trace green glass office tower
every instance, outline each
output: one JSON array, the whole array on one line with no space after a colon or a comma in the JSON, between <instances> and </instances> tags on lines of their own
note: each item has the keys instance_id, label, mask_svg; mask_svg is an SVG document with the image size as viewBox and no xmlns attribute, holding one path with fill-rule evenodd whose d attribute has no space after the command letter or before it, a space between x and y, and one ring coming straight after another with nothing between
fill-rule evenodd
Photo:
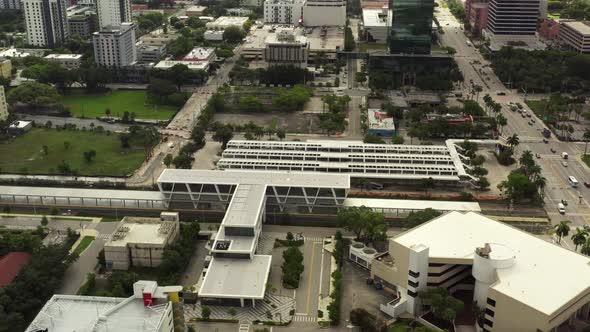
<instances>
[{"instance_id":1,"label":"green glass office tower","mask_svg":"<svg viewBox=\"0 0 590 332\"><path fill-rule=\"evenodd\" d=\"M389 45L391 54L407 53L414 54L429 54L431 49L434 0L390 0L390 8L392 9L393 19L392 26L390 32Z\"/></svg>"}]
</instances>

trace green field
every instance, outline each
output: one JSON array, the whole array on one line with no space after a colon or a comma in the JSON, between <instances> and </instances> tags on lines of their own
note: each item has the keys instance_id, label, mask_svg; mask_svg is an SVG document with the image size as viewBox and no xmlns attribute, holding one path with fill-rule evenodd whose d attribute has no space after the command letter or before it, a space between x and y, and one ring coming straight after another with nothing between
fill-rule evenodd
<instances>
[{"instance_id":1,"label":"green field","mask_svg":"<svg viewBox=\"0 0 590 332\"><path fill-rule=\"evenodd\" d=\"M90 246L93 241L94 241L95 237L91 236L85 236L79 243L77 247L74 249L73 253L80 255L84 250Z\"/></svg>"},{"instance_id":2,"label":"green field","mask_svg":"<svg viewBox=\"0 0 590 332\"><path fill-rule=\"evenodd\" d=\"M75 90L61 98L62 103L66 106L70 108L73 116L92 118L105 116L105 111L108 107L111 111L111 117L122 117L124 112L135 113L137 119L169 120L176 112L178 108L172 106L152 104L148 100L147 92L142 90L140 91L118 90L104 94L87 94L81 91Z\"/></svg>"},{"instance_id":3,"label":"green field","mask_svg":"<svg viewBox=\"0 0 590 332\"><path fill-rule=\"evenodd\" d=\"M545 107L547 102L544 100L527 100L526 103L536 115L543 119L545 115Z\"/></svg>"},{"instance_id":4,"label":"green field","mask_svg":"<svg viewBox=\"0 0 590 332\"><path fill-rule=\"evenodd\" d=\"M50 129L39 129L35 128L19 137L0 143L0 154L4 157L0 158L0 173L59 174L58 166L63 160L80 175L105 176L124 176L129 174L139 167L146 156L147 150L142 146L138 146L127 149L122 148L118 135L85 131L70 131ZM97 155L90 163L86 162L83 156L84 151L95 150ZM47 146L48 154L44 154L43 145ZM69 148L65 149L64 142L69 142Z\"/></svg>"}]
</instances>

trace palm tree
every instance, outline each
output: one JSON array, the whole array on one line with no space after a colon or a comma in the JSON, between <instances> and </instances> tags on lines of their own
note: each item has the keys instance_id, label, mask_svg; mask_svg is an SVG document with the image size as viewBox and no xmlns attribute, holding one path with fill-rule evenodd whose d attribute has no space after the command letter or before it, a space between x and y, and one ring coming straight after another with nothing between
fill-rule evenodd
<instances>
[{"instance_id":1,"label":"palm tree","mask_svg":"<svg viewBox=\"0 0 590 332\"><path fill-rule=\"evenodd\" d=\"M516 133L511 136L507 138L507 144L514 150L516 146L518 146L520 142L519 139L518 135Z\"/></svg>"},{"instance_id":2,"label":"palm tree","mask_svg":"<svg viewBox=\"0 0 590 332\"><path fill-rule=\"evenodd\" d=\"M478 85L476 85L472 88L475 90L473 91L477 93L476 97L476 101L480 100L479 99L479 93L483 91L483 90L482 86Z\"/></svg>"},{"instance_id":3,"label":"palm tree","mask_svg":"<svg viewBox=\"0 0 590 332\"><path fill-rule=\"evenodd\" d=\"M499 114L497 118L497 123L499 127L500 125L500 135L502 135L503 131L503 127L507 125L507 119L504 115L500 114Z\"/></svg>"},{"instance_id":4,"label":"palm tree","mask_svg":"<svg viewBox=\"0 0 590 332\"><path fill-rule=\"evenodd\" d=\"M554 226L554 231L555 233L558 237L558 241L559 245L561 243L561 239L569 234L570 228L569 223L571 223L571 221L565 220L563 221L562 221L558 224Z\"/></svg>"},{"instance_id":5,"label":"palm tree","mask_svg":"<svg viewBox=\"0 0 590 332\"><path fill-rule=\"evenodd\" d=\"M580 252L585 255L590 256L590 238L589 239L588 238L582 246Z\"/></svg>"},{"instance_id":6,"label":"palm tree","mask_svg":"<svg viewBox=\"0 0 590 332\"><path fill-rule=\"evenodd\" d=\"M544 177L543 176L539 176L534 180L534 184L537 188L541 199L544 199L544 195L545 193L544 191L547 183L547 179Z\"/></svg>"},{"instance_id":7,"label":"palm tree","mask_svg":"<svg viewBox=\"0 0 590 332\"><path fill-rule=\"evenodd\" d=\"M575 245L575 251L577 251L578 246L580 246L586 243L589 234L587 230L583 228L576 228L576 233L571 236L572 241Z\"/></svg>"},{"instance_id":8,"label":"palm tree","mask_svg":"<svg viewBox=\"0 0 590 332\"><path fill-rule=\"evenodd\" d=\"M590 129L588 128L586 128L584 134L583 133L583 138L585 142L585 146L584 155L587 155L588 142L590 141Z\"/></svg>"}]
</instances>

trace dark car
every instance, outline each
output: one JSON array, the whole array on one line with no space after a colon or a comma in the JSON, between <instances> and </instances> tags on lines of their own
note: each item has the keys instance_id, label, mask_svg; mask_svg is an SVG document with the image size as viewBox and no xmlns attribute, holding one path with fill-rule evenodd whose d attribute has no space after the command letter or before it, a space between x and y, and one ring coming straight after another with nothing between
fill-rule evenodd
<instances>
[{"instance_id":1,"label":"dark car","mask_svg":"<svg viewBox=\"0 0 590 332\"><path fill-rule=\"evenodd\" d=\"M583 183L585 187L590 188L590 182L585 182Z\"/></svg>"},{"instance_id":2,"label":"dark car","mask_svg":"<svg viewBox=\"0 0 590 332\"><path fill-rule=\"evenodd\" d=\"M556 151L556 150L552 148L549 150L553 153L557 152Z\"/></svg>"},{"instance_id":3,"label":"dark car","mask_svg":"<svg viewBox=\"0 0 590 332\"><path fill-rule=\"evenodd\" d=\"M541 157L541 155L537 153L536 155L535 155L537 159L540 159Z\"/></svg>"}]
</instances>

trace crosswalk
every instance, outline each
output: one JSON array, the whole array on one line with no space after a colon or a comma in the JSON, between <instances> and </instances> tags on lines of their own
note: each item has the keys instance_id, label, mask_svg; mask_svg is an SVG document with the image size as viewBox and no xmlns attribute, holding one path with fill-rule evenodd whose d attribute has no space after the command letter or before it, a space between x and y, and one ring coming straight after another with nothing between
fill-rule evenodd
<instances>
[{"instance_id":1,"label":"crosswalk","mask_svg":"<svg viewBox=\"0 0 590 332\"><path fill-rule=\"evenodd\" d=\"M304 236L304 240L306 241L317 242L323 243L324 239L323 237L310 237Z\"/></svg>"},{"instance_id":2,"label":"crosswalk","mask_svg":"<svg viewBox=\"0 0 590 332\"><path fill-rule=\"evenodd\" d=\"M112 234L106 234L102 233L97 236L97 239L105 240L106 241L110 238Z\"/></svg>"},{"instance_id":3,"label":"crosswalk","mask_svg":"<svg viewBox=\"0 0 590 332\"><path fill-rule=\"evenodd\" d=\"M318 318L314 317L305 315L296 315L293 317L293 321L296 322L316 322Z\"/></svg>"}]
</instances>

